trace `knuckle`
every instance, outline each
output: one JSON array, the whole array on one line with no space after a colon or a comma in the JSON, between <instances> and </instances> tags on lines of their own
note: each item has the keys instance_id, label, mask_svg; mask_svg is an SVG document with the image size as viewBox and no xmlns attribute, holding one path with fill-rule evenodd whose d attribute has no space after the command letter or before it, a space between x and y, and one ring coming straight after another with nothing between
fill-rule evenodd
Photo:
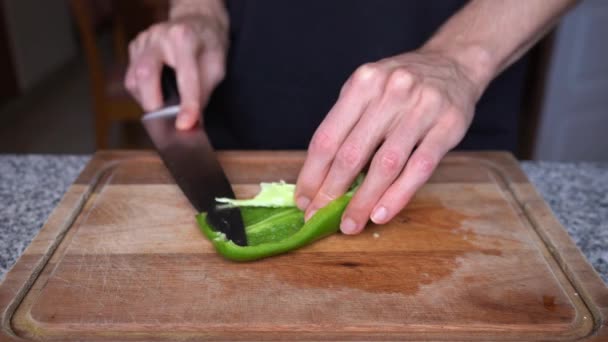
<instances>
[{"instance_id":1,"label":"knuckle","mask_svg":"<svg viewBox=\"0 0 608 342\"><path fill-rule=\"evenodd\" d=\"M347 143L338 151L336 158L337 163L344 169L353 169L358 168L362 164L363 158L363 154L361 148L353 144Z\"/></svg>"},{"instance_id":2,"label":"knuckle","mask_svg":"<svg viewBox=\"0 0 608 342\"><path fill-rule=\"evenodd\" d=\"M387 150L380 153L379 158L379 168L384 174L393 175L400 171L402 164L402 159L401 154L394 150Z\"/></svg>"},{"instance_id":3,"label":"knuckle","mask_svg":"<svg viewBox=\"0 0 608 342\"><path fill-rule=\"evenodd\" d=\"M345 96L347 92L351 89L353 81L350 79L343 84L340 90L339 95L341 97Z\"/></svg>"},{"instance_id":4,"label":"knuckle","mask_svg":"<svg viewBox=\"0 0 608 342\"><path fill-rule=\"evenodd\" d=\"M434 104L437 104L442 102L442 95L440 91L436 87L427 85L422 88L422 97L424 100Z\"/></svg>"},{"instance_id":5,"label":"knuckle","mask_svg":"<svg viewBox=\"0 0 608 342\"><path fill-rule=\"evenodd\" d=\"M468 124L467 120L460 115L456 114L447 114L442 120L439 125L438 129L444 132L444 143L450 148L455 147L464 137L466 133Z\"/></svg>"},{"instance_id":6,"label":"knuckle","mask_svg":"<svg viewBox=\"0 0 608 342\"><path fill-rule=\"evenodd\" d=\"M131 92L133 92L136 87L136 83L132 76L129 74L127 74L127 75L124 79L123 83L125 88Z\"/></svg>"},{"instance_id":7,"label":"knuckle","mask_svg":"<svg viewBox=\"0 0 608 342\"><path fill-rule=\"evenodd\" d=\"M391 186L385 193L379 201L381 204L387 208L391 208L388 212L399 213L403 209L411 196L411 193L402 188L394 186Z\"/></svg>"},{"instance_id":8,"label":"knuckle","mask_svg":"<svg viewBox=\"0 0 608 342\"><path fill-rule=\"evenodd\" d=\"M391 73L387 82L387 89L397 91L404 91L410 88L414 82L414 76L409 70L402 68L398 68Z\"/></svg>"},{"instance_id":9,"label":"knuckle","mask_svg":"<svg viewBox=\"0 0 608 342\"><path fill-rule=\"evenodd\" d=\"M317 195L317 197L315 201L317 207L323 207L323 206L337 198L337 196L328 192L327 190L321 189Z\"/></svg>"},{"instance_id":10,"label":"knuckle","mask_svg":"<svg viewBox=\"0 0 608 342\"><path fill-rule=\"evenodd\" d=\"M132 42L134 45L140 42L146 41L149 34L151 28L149 29L138 33L132 41Z\"/></svg>"},{"instance_id":11,"label":"knuckle","mask_svg":"<svg viewBox=\"0 0 608 342\"><path fill-rule=\"evenodd\" d=\"M219 58L212 60L208 65L208 70L205 70L205 72L208 72L212 80L212 82L216 84L220 82L224 79L226 75L226 70L224 62L223 64L223 59Z\"/></svg>"},{"instance_id":12,"label":"knuckle","mask_svg":"<svg viewBox=\"0 0 608 342\"><path fill-rule=\"evenodd\" d=\"M296 185L296 190L295 192L296 198L303 196L310 198L314 191L315 184L315 179L311 177L309 173L302 172L298 175L298 179Z\"/></svg>"},{"instance_id":13,"label":"knuckle","mask_svg":"<svg viewBox=\"0 0 608 342\"><path fill-rule=\"evenodd\" d=\"M214 84L217 84L221 82L225 79L226 73L227 72L223 69L225 68L220 68L215 71L213 79L214 79Z\"/></svg>"},{"instance_id":14,"label":"knuckle","mask_svg":"<svg viewBox=\"0 0 608 342\"><path fill-rule=\"evenodd\" d=\"M454 130L461 131L466 130L467 122L463 116L458 111L454 110L449 110L443 118L442 123L446 129L450 130Z\"/></svg>"},{"instance_id":15,"label":"knuckle","mask_svg":"<svg viewBox=\"0 0 608 342\"><path fill-rule=\"evenodd\" d=\"M159 22L153 24L148 28L147 32L152 33L158 33L162 32L166 29L167 25L167 22Z\"/></svg>"},{"instance_id":16,"label":"knuckle","mask_svg":"<svg viewBox=\"0 0 608 342\"><path fill-rule=\"evenodd\" d=\"M218 82L223 80L225 78L226 74L226 69L223 63L219 62L221 63L217 63L216 66L215 71L216 69L216 75Z\"/></svg>"},{"instance_id":17,"label":"knuckle","mask_svg":"<svg viewBox=\"0 0 608 342\"><path fill-rule=\"evenodd\" d=\"M175 41L179 43L183 43L191 41L194 36L194 32L191 26L187 24L183 23L176 23L171 26L168 30L168 36Z\"/></svg>"},{"instance_id":18,"label":"knuckle","mask_svg":"<svg viewBox=\"0 0 608 342\"><path fill-rule=\"evenodd\" d=\"M430 176L436 167L438 163L437 159L428 154L419 154L421 155L414 156L412 162L415 169L419 172L426 176Z\"/></svg>"},{"instance_id":19,"label":"knuckle","mask_svg":"<svg viewBox=\"0 0 608 342\"><path fill-rule=\"evenodd\" d=\"M381 72L379 66L375 63L366 63L357 68L353 75L353 84L367 84L373 81L378 77Z\"/></svg>"},{"instance_id":20,"label":"knuckle","mask_svg":"<svg viewBox=\"0 0 608 342\"><path fill-rule=\"evenodd\" d=\"M138 65L134 66L134 70L135 74L138 79L148 79L152 77L152 68L150 64L146 62L140 62Z\"/></svg>"},{"instance_id":21,"label":"knuckle","mask_svg":"<svg viewBox=\"0 0 608 342\"><path fill-rule=\"evenodd\" d=\"M157 23L150 26L147 30L142 33L146 35L155 36L161 34L164 30L164 24L161 23Z\"/></svg>"},{"instance_id":22,"label":"knuckle","mask_svg":"<svg viewBox=\"0 0 608 342\"><path fill-rule=\"evenodd\" d=\"M358 221L366 220L365 219L370 216L369 215L371 210L372 209L367 206L358 202L355 202L354 199L353 199L347 208L344 215L345 217L349 217L354 218Z\"/></svg>"},{"instance_id":23,"label":"knuckle","mask_svg":"<svg viewBox=\"0 0 608 342\"><path fill-rule=\"evenodd\" d=\"M190 118L196 118L200 115L199 112L199 104L196 99L190 99L188 100L183 100L181 104L181 116L187 117Z\"/></svg>"},{"instance_id":24,"label":"knuckle","mask_svg":"<svg viewBox=\"0 0 608 342\"><path fill-rule=\"evenodd\" d=\"M313 138L310 145L310 150L315 154L319 154L325 156L333 155L337 149L337 145L334 139L327 133L323 131L319 131Z\"/></svg>"},{"instance_id":25,"label":"knuckle","mask_svg":"<svg viewBox=\"0 0 608 342\"><path fill-rule=\"evenodd\" d=\"M137 34L135 37L132 41L133 48L137 48L139 46L143 45L150 40L151 37L154 37L155 27L157 25L153 25L153 26Z\"/></svg>"}]
</instances>

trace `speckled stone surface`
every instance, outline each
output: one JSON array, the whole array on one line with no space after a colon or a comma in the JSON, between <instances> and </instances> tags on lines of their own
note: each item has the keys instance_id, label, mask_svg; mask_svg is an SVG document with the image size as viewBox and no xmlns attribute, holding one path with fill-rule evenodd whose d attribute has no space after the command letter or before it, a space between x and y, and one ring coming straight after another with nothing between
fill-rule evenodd
<instances>
[{"instance_id":1,"label":"speckled stone surface","mask_svg":"<svg viewBox=\"0 0 608 342\"><path fill-rule=\"evenodd\" d=\"M39 230L68 187L72 183L90 158L85 156L26 155L0 155L0 280L15 262ZM585 255L608 284L608 163L565 163L543 162L523 162L522 166L527 175L539 190Z\"/></svg>"},{"instance_id":2,"label":"speckled stone surface","mask_svg":"<svg viewBox=\"0 0 608 342\"><path fill-rule=\"evenodd\" d=\"M86 156L16 155L0 155L0 279L3 279L6 272L16 261L35 236L51 212L57 205L68 187L73 182L90 158Z\"/></svg>"},{"instance_id":3,"label":"speckled stone surface","mask_svg":"<svg viewBox=\"0 0 608 342\"><path fill-rule=\"evenodd\" d=\"M608 285L608 163L580 163L546 162L522 162L522 168L550 206L562 224L588 259Z\"/></svg>"}]
</instances>

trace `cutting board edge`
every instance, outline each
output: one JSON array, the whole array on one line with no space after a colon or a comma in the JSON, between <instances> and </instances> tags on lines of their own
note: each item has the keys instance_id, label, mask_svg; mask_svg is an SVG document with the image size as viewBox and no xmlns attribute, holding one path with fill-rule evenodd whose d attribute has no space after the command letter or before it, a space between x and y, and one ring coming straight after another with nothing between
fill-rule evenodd
<instances>
[{"instance_id":1,"label":"cutting board edge","mask_svg":"<svg viewBox=\"0 0 608 342\"><path fill-rule=\"evenodd\" d=\"M0 322L1 326L0 339L21 340L14 332L11 323L14 313L38 278L52 256L75 221L97 186L105 174L121 161L140 154L133 151L117 152L100 151L95 153L75 181L68 189L51 213L39 231L14 265L6 274L4 279L0 284ZM35 248L42 248L43 252L35 252Z\"/></svg>"},{"instance_id":2,"label":"cutting board edge","mask_svg":"<svg viewBox=\"0 0 608 342\"><path fill-rule=\"evenodd\" d=\"M28 247L22 256L8 273L0 286L0 307L2 311L2 338L20 340L13 331L11 325L12 315L58 245L91 194L102 176L114 164L133 157L156 158L156 153L149 151L101 151L96 153L91 161L85 168L77 180L68 190L57 207L51 214L41 230L32 243L47 244L47 253L31 254L32 244ZM608 336L607 318L608 314L608 288L585 258L535 189L523 195L517 188L518 183L525 183L528 179L518 167L519 173L514 177L506 176L507 184L514 187L513 194L522 203L527 215L535 224L542 227L538 232L547 227L545 234L541 236L549 249L562 247L566 254L553 253L553 257L559 262L560 267L580 294L588 308L594 316L593 339L602 340ZM480 152L457 152L447 158L462 157L462 156L479 158L495 162L502 166L517 165L517 161L510 153ZM237 151L220 152L220 159L232 157ZM263 150L262 152L245 152L251 155L259 153L277 153ZM71 211L75 213L66 219L65 211ZM529 208L533 207L540 212L535 213ZM524 180L520 178L523 174Z\"/></svg>"},{"instance_id":3,"label":"cutting board edge","mask_svg":"<svg viewBox=\"0 0 608 342\"><path fill-rule=\"evenodd\" d=\"M451 153L451 157L458 158L476 158L502 177L512 196L516 199L524 214L543 243L571 285L577 292L574 296L581 296L582 301L593 317L593 328L588 337L593 339L604 340L608 335L608 287L582 253L564 227L557 219L555 215L542 196L519 167L519 162L512 153L503 151L486 151L482 152L457 152Z\"/></svg>"},{"instance_id":4,"label":"cutting board edge","mask_svg":"<svg viewBox=\"0 0 608 342\"><path fill-rule=\"evenodd\" d=\"M176 331L168 331L154 330L155 324L149 324L150 331L140 332L141 324L135 328L125 324L122 330L105 331L100 334L93 323L90 329L75 329L70 324L65 325L65 330L50 329L43 323L38 322L30 316L24 324L32 326L33 334L25 335L25 338L35 339L39 336L50 336L56 339L66 337L65 332L76 333L73 339L68 338L67 340L95 340L109 338L128 341L159 341L172 340L187 341L191 340L200 341L248 341L269 340L318 341L365 341L369 340L398 341L487 341L484 335L490 332L506 332L508 325L492 330L482 329L471 332L468 326L453 326L442 331L425 331L429 327L422 324L414 324L415 328L406 331L391 327L384 331L368 330L364 327L358 329L340 330L325 330L322 326L312 330L304 327L295 330L290 327L269 327L262 329L233 331L230 325L203 332L195 330L191 327ZM534 329L521 329L518 334L510 334L504 341L529 341L544 340L542 333ZM579 341L587 338L587 336L581 336L575 330L551 339L555 341Z\"/></svg>"},{"instance_id":5,"label":"cutting board edge","mask_svg":"<svg viewBox=\"0 0 608 342\"><path fill-rule=\"evenodd\" d=\"M557 219L555 215L542 196L519 167L519 162L512 153L503 151L486 151L482 152L453 152L452 157L467 157L476 156L503 177L512 195L519 203L529 221L549 252L571 284L577 291L576 295L582 298L584 304L593 316L594 326L593 330L588 336L593 340L604 340L608 338L608 287L583 254L565 228Z\"/></svg>"},{"instance_id":6,"label":"cutting board edge","mask_svg":"<svg viewBox=\"0 0 608 342\"><path fill-rule=\"evenodd\" d=\"M519 163L512 153L506 152L489 151L473 153L501 167L494 169L504 177L513 197L517 199L525 214L532 224L534 229L574 288L578 291L576 295L581 297L585 305L593 316L594 328L589 337L593 340L606 340L608 336L608 287L583 254L565 228L558 220L555 214L545 201L542 196L519 167ZM506 175L500 168L508 170ZM511 172L515 172L516 176L512 177Z\"/></svg>"},{"instance_id":7,"label":"cutting board edge","mask_svg":"<svg viewBox=\"0 0 608 342\"><path fill-rule=\"evenodd\" d=\"M527 216L534 225L537 233L544 242L552 256L558 263L561 269L577 292L574 296L580 296L587 308L593 316L594 328L590 336L599 340L608 340L608 287L603 281L600 276L585 257L567 232L564 226L559 222L550 208L542 199L523 202L522 204ZM542 225L542 229L537 228Z\"/></svg>"}]
</instances>

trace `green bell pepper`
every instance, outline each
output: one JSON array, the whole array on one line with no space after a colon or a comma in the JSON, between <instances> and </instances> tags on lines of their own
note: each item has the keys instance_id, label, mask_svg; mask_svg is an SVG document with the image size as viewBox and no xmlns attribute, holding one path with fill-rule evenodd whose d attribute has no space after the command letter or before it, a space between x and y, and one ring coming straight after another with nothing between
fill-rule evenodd
<instances>
[{"instance_id":1,"label":"green bell pepper","mask_svg":"<svg viewBox=\"0 0 608 342\"><path fill-rule=\"evenodd\" d=\"M200 213L197 217L197 221L203 234L210 240L219 254L233 261L251 261L285 253L311 243L338 231L342 214L350 201L356 188L361 182L363 176L360 176L347 193L317 211L308 221L304 223L304 213L296 207L292 200L294 185L282 183L262 183L262 190L254 199L244 200L218 199L218 202L240 206L248 242L248 246L240 246L227 239L224 234L213 229L206 221L206 213Z\"/></svg>"}]
</instances>

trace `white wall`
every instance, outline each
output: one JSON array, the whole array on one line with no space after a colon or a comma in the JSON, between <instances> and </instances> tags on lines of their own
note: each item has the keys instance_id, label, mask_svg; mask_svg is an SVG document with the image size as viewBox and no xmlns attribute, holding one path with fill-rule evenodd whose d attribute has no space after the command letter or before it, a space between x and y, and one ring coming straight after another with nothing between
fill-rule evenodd
<instances>
[{"instance_id":1,"label":"white wall","mask_svg":"<svg viewBox=\"0 0 608 342\"><path fill-rule=\"evenodd\" d=\"M584 0L564 18L557 31L552 60L549 69L534 158L544 160L599 160L608 161L608 0Z\"/></svg>"},{"instance_id":2,"label":"white wall","mask_svg":"<svg viewBox=\"0 0 608 342\"><path fill-rule=\"evenodd\" d=\"M69 8L66 0L1 0L4 8L8 33L12 41L15 67L19 84L22 90L27 90L63 65L75 56L76 48L73 35L71 29Z\"/></svg>"}]
</instances>

